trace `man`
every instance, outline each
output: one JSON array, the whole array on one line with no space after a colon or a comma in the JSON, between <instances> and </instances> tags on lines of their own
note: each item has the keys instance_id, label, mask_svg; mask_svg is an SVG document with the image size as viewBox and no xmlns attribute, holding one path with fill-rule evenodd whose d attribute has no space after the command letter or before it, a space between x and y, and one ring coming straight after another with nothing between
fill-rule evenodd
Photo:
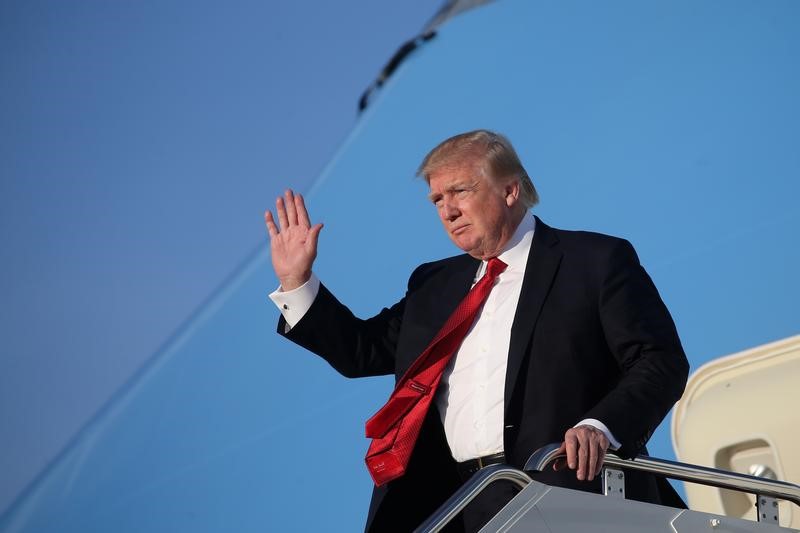
<instances>
[{"instance_id":1,"label":"man","mask_svg":"<svg viewBox=\"0 0 800 533\"><path fill-rule=\"evenodd\" d=\"M451 137L428 154L418 171L430 186L430 198L450 239L466 254L419 266L410 277L405 298L367 321L356 318L312 274L321 224L311 225L301 196L288 192L276 201L278 225L269 210L266 214L274 268L282 286L271 296L282 311L277 332L325 358L338 372L353 377L394 373L402 383L417 370L419 355L428 352L462 304L478 286L489 264L502 264L498 277L485 283L489 291L468 330L432 387L433 405L425 414L408 463L399 476L375 488L366 528L371 531L411 531L423 521L481 465L500 461L520 468L532 452L546 443L561 441L569 470L539 474L539 481L578 489L600 491L598 473L610 445L626 458L643 452L646 440L682 392L689 368L671 318L629 242L600 234L554 230L528 212L539 200L535 189L507 138L493 132L480 130ZM477 531L514 493L509 487L493 486L463 513L464 530ZM680 501L665 481L633 473L628 476L627 496L656 503Z\"/></svg>"}]
</instances>

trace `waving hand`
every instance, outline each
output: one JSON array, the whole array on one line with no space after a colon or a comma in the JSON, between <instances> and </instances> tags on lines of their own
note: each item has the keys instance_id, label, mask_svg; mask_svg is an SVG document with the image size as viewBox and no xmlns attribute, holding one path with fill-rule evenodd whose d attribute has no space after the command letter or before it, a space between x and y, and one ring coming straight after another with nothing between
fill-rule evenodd
<instances>
[{"instance_id":1,"label":"waving hand","mask_svg":"<svg viewBox=\"0 0 800 533\"><path fill-rule=\"evenodd\" d=\"M310 278L313 263L317 254L318 237L323 226L320 222L312 226L301 194L295 194L290 190L286 190L284 197L276 198L276 208L279 227L276 223L271 212L267 210L265 214L265 220L270 239L271 256L274 270L284 291L292 290L304 284Z\"/></svg>"}]
</instances>

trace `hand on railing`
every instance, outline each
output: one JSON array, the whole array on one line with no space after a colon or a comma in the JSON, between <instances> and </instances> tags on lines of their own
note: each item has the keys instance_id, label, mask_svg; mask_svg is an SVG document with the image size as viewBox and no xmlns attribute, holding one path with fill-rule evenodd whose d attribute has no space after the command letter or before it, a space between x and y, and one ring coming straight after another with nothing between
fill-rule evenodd
<instances>
[{"instance_id":1,"label":"hand on railing","mask_svg":"<svg viewBox=\"0 0 800 533\"><path fill-rule=\"evenodd\" d=\"M800 507L800 485L791 483L695 465L641 455L631 459L623 459L610 452L605 456L604 465L625 469L642 471L665 476L669 478L740 491L790 501ZM559 443L553 443L542 447L533 453L524 466L526 472L541 472L556 460L564 457Z\"/></svg>"}]
</instances>

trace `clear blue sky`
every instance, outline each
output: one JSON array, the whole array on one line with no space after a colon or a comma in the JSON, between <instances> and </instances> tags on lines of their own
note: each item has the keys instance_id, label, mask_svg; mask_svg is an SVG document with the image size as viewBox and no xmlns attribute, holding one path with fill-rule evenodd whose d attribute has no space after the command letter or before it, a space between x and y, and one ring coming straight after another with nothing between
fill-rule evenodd
<instances>
[{"instance_id":1,"label":"clear blue sky","mask_svg":"<svg viewBox=\"0 0 800 533\"><path fill-rule=\"evenodd\" d=\"M502 0L454 19L402 66L336 152L355 120L355 100L397 45L416 32L439 5L415 3L191 5L4 4L0 13L2 203L4 350L0 370L0 398L5 502L149 355L160 354L102 411L27 495L6 524L15 531L207 531L316 530L354 531L363 523L370 485L363 463L363 421L386 399L391 379L344 380L323 362L273 334L278 312L265 298L275 285L264 246L262 211L285 185L308 191L312 217L325 222L316 270L327 286L362 316L401 297L408 274L418 262L457 253L444 235L413 171L426 150L447 135L477 127L493 127L511 136L543 197L535 211L553 226L596 230L630 238L674 316L692 364L799 332L795 303L800 299L799 190L799 4L792 0L765 3L681 0L672 3ZM651 441L655 454L671 455L669 440L662 428ZM354 276L349 259L370 250L369 268ZM309 489L323 495L310 512L305 505ZM199 304L235 271L208 305Z\"/></svg>"},{"instance_id":2,"label":"clear blue sky","mask_svg":"<svg viewBox=\"0 0 800 533\"><path fill-rule=\"evenodd\" d=\"M264 239L262 212L287 183L302 189L317 176L356 121L357 99L401 43L417 34L441 4L435 1L232 2L8 1L0 3L0 242L2 261L0 321L0 436L0 512L70 437Z\"/></svg>"}]
</instances>

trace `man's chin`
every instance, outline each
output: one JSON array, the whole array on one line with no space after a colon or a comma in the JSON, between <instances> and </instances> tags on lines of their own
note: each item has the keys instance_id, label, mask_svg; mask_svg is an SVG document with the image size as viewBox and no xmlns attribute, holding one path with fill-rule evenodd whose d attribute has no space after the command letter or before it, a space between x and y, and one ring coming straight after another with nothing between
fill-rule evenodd
<instances>
[{"instance_id":1,"label":"man's chin","mask_svg":"<svg viewBox=\"0 0 800 533\"><path fill-rule=\"evenodd\" d=\"M460 249L464 252L476 258L480 258L482 251L478 243L464 239L460 239L451 237L452 242Z\"/></svg>"}]
</instances>

